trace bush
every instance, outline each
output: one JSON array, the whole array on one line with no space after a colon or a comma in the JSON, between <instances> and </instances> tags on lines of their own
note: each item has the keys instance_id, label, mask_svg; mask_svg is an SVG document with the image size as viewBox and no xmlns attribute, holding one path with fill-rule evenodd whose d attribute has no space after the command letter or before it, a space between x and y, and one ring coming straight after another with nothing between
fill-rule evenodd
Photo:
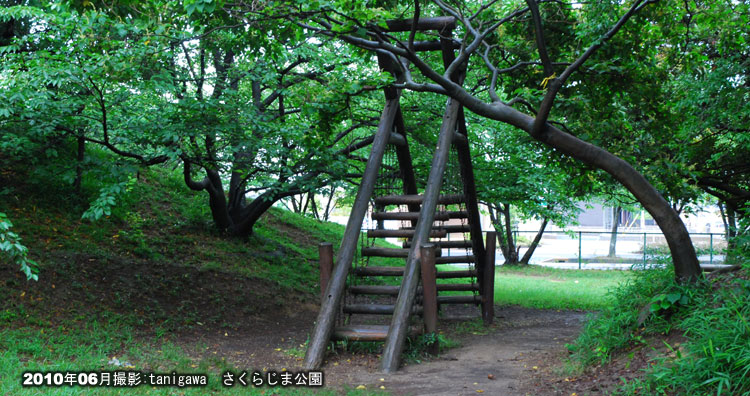
<instances>
[{"instance_id":1,"label":"bush","mask_svg":"<svg viewBox=\"0 0 750 396\"><path fill-rule=\"evenodd\" d=\"M669 269L651 269L638 272L632 281L618 288L614 293L616 303L589 322L576 342L568 347L572 353L571 362L579 371L589 365L606 363L619 351L626 351L643 343L646 335L667 334L674 330L682 331L687 340L677 349L671 349L668 355L655 358L652 365L642 378L624 385L616 394L625 395L645 394L664 395L735 395L750 396L750 306L750 282L747 278L750 271L747 264L741 272L688 286L677 285ZM639 319L645 319L638 327Z\"/></svg>"},{"instance_id":2,"label":"bush","mask_svg":"<svg viewBox=\"0 0 750 396\"><path fill-rule=\"evenodd\" d=\"M650 304L654 298L676 287L673 271L658 266L636 270L636 275L613 290L612 297L613 304L608 306L587 322L579 338L572 344L567 347L572 354L571 361L576 368L580 370L589 365L606 363L614 353L635 344L643 343L642 338L645 334L655 333L661 333L668 330L669 325L662 315L650 315L644 323L645 327L637 328L637 322L642 310Z\"/></svg>"},{"instance_id":3,"label":"bush","mask_svg":"<svg viewBox=\"0 0 750 396\"><path fill-rule=\"evenodd\" d=\"M4 213L0 212L0 257L4 256L8 258L13 262L20 267L20 269L26 276L28 280L38 280L38 266L36 262L28 258L28 248L21 243L21 238L15 233L11 231L13 225Z\"/></svg>"}]
</instances>

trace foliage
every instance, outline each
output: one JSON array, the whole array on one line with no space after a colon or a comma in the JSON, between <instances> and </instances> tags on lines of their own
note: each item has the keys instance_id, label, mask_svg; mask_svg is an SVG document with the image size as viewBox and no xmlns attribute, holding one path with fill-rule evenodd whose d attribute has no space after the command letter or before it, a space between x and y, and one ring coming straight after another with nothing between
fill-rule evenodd
<instances>
[{"instance_id":1,"label":"foliage","mask_svg":"<svg viewBox=\"0 0 750 396\"><path fill-rule=\"evenodd\" d=\"M639 271L633 281L619 288L614 294L616 303L601 312L598 317L587 323L581 335L575 343L568 346L573 354L571 360L579 369L588 365L605 363L616 356L640 345L647 345L644 339L658 335L666 335L676 331L682 333L687 340L677 347L669 346L666 355L656 357L644 376L622 386L617 395L651 394L660 395L682 394L749 395L750 391L747 379L750 373L750 331L747 320L750 312L747 302L750 291L747 266L738 276L719 276L696 286L688 287L675 284L669 271L660 269ZM639 320L643 320L644 315L648 315L640 327L635 327Z\"/></svg>"},{"instance_id":2,"label":"foliage","mask_svg":"<svg viewBox=\"0 0 750 396\"><path fill-rule=\"evenodd\" d=\"M571 362L580 368L594 364L606 363L615 353L631 346L641 344L645 335L663 333L671 327L661 315L650 315L643 327L638 327L637 323L642 310L649 305L655 296L668 293L676 287L673 275L668 269L653 268L637 270L634 276L612 291L612 305L605 307L587 322L579 338L567 347L572 354Z\"/></svg>"},{"instance_id":3,"label":"foliage","mask_svg":"<svg viewBox=\"0 0 750 396\"><path fill-rule=\"evenodd\" d=\"M25 274L27 280L38 280L38 266L36 262L28 257L28 248L22 244L20 236L10 229L14 226L5 213L0 212L0 254L19 266L21 271Z\"/></svg>"},{"instance_id":4,"label":"foliage","mask_svg":"<svg viewBox=\"0 0 750 396\"><path fill-rule=\"evenodd\" d=\"M750 282L743 279L736 279L710 294L702 295L686 318L678 326L691 341L684 344L684 351L676 351L676 359L661 359L642 382L642 387L656 394L713 394L750 395L750 330L747 319L750 315L750 308L747 303L747 299L750 294Z\"/></svg>"},{"instance_id":5,"label":"foliage","mask_svg":"<svg viewBox=\"0 0 750 396\"><path fill-rule=\"evenodd\" d=\"M116 203L116 198L131 188L136 179L131 177L128 181L107 186L101 188L99 197L91 203L91 205L83 214L81 218L91 220L98 220L104 216L111 216L112 208Z\"/></svg>"},{"instance_id":6,"label":"foliage","mask_svg":"<svg viewBox=\"0 0 750 396\"><path fill-rule=\"evenodd\" d=\"M239 235L249 235L258 219L275 201L293 194L315 190L342 177L350 169L347 160L353 149L348 146L362 137L376 115L353 103L369 103L367 91L380 84L380 74L363 66L355 74L349 66L360 57L340 47L335 56L322 57L337 46L330 41L308 41L298 25L280 19L244 18L234 15L223 2L192 1L182 5L171 2L126 2L118 5L59 3L1 8L0 22L22 21L32 29L16 34L2 49L4 54L0 124L7 131L0 145L0 152L16 163L33 164L45 157L61 157L54 176L73 180L98 165L90 161L90 146L102 147L116 155L118 167L149 166L165 162L182 165L187 186L208 193L211 215L218 228ZM97 197L83 217L93 219L108 215L122 177ZM72 141L87 152L71 159ZM203 180L192 180L203 171Z\"/></svg>"}]
</instances>

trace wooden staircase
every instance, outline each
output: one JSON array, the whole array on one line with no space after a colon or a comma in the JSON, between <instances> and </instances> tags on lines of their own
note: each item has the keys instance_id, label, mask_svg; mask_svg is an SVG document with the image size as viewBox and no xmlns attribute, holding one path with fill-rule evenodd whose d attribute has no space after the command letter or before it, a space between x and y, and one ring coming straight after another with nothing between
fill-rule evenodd
<instances>
[{"instance_id":1,"label":"wooden staircase","mask_svg":"<svg viewBox=\"0 0 750 396\"><path fill-rule=\"evenodd\" d=\"M445 304L482 304L482 315L486 323L491 323L493 315L494 237L488 240L490 255L485 254L463 110L458 102L448 99L428 179L420 194L412 166L409 145L399 104L400 91L387 87L385 105L360 186L334 266L331 252L321 256L322 301L321 307L305 358L305 368L314 369L321 365L329 340L385 341L382 366L384 372L396 371L406 336L436 331L438 306ZM385 152L395 149L401 191L391 191L382 195L374 193ZM449 36L456 23L452 17L420 19L417 29L437 29L442 36ZM460 175L460 191L447 191L443 179L452 153ZM392 72L399 82L403 78L393 60L379 58L381 67ZM451 63L454 56L450 43L441 41L444 62ZM386 238L402 238L400 247L387 247L374 241ZM392 24L402 31L411 31L412 20ZM415 325L414 321L421 317L425 326ZM366 216L369 227L361 233ZM398 221L399 227L384 227Z\"/></svg>"},{"instance_id":2,"label":"wooden staircase","mask_svg":"<svg viewBox=\"0 0 750 396\"><path fill-rule=\"evenodd\" d=\"M347 300L361 301L357 303L345 303L341 311L348 316L344 324L334 327L332 339L337 340L357 341L365 339L369 341L386 341L389 326L385 324L373 324L376 320L366 318L358 322L353 315L392 315L395 309L395 300L402 286L393 284L393 278L403 278L405 267L368 265L355 267L349 277L357 278L346 287ZM474 254L452 254L458 249L470 253L473 245L471 240L463 237L471 231L469 225L444 225L443 223L451 220L468 221L468 210L440 210L435 212L430 242L435 245L435 265L454 264L463 264L472 267L478 262ZM442 283L436 284L438 308L441 304L473 304L478 305L482 302L479 283L476 281L477 271L474 267L463 270L437 270L436 279L450 279L451 283ZM360 249L360 256L364 258L399 258L408 259L415 228L406 226L396 229L369 229L366 233L368 240L391 238L405 238L400 248L365 246ZM374 199L374 207L381 208L395 205L397 210L385 211L373 211L370 215L372 222L380 224L384 221L399 222L410 222L419 220L419 212L408 212L408 205L421 205L422 197L417 195L388 195ZM437 202L444 205L466 205L465 196L461 194L440 195ZM417 298L412 309L412 315L422 315L421 299ZM443 238L458 235L459 239L443 240ZM417 287L417 296L422 296L423 288ZM420 333L413 328L409 333L413 335ZM454 293L465 293L458 296Z\"/></svg>"}]
</instances>

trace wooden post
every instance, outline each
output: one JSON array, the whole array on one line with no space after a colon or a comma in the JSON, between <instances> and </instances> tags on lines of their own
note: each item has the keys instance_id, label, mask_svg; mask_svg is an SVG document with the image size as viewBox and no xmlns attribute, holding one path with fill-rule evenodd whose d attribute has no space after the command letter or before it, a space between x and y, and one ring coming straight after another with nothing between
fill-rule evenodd
<instances>
[{"instance_id":1,"label":"wooden post","mask_svg":"<svg viewBox=\"0 0 750 396\"><path fill-rule=\"evenodd\" d=\"M473 253L476 259L475 267L477 271L477 278L480 288L480 293L484 293L484 273L486 253L482 237L481 224L481 218L478 207L478 199L476 189L476 184L473 172L472 159L468 142L468 134L463 107L459 107L456 124L458 135L464 139L454 139L453 143L457 150L458 161L462 180L471 238ZM454 51L450 40L446 38L441 38L443 63L446 68L456 59ZM450 76L451 80L460 84L465 74L465 63L462 67L457 69L454 75ZM441 32L444 37L451 36L450 32Z\"/></svg>"},{"instance_id":2,"label":"wooden post","mask_svg":"<svg viewBox=\"0 0 750 396\"><path fill-rule=\"evenodd\" d=\"M325 242L319 244L319 255L320 275L320 279L321 299L325 296L326 289L330 279L333 267L333 244Z\"/></svg>"},{"instance_id":3,"label":"wooden post","mask_svg":"<svg viewBox=\"0 0 750 396\"><path fill-rule=\"evenodd\" d=\"M419 247L428 241L432 226L442 184L443 176L447 167L447 162L450 152L450 146L455 128L457 115L460 103L453 99L448 99L443 119L436 149L430 169L419 218L415 229L409 256L407 260L400 291L395 305L388 336L384 348L381 367L382 371L389 373L395 372L398 368L408 330L409 319L415 296L419 278L419 255L420 257Z\"/></svg>"},{"instance_id":4,"label":"wooden post","mask_svg":"<svg viewBox=\"0 0 750 396\"><path fill-rule=\"evenodd\" d=\"M487 232L486 241L486 255L485 266L482 280L484 284L482 288L483 289L482 298L482 314L485 325L492 325L494 318L494 286L496 243L496 232L492 231Z\"/></svg>"},{"instance_id":5,"label":"wooden post","mask_svg":"<svg viewBox=\"0 0 750 396\"><path fill-rule=\"evenodd\" d=\"M322 300L321 306L305 357L303 368L310 370L319 368L322 363L328 343L332 334L336 313L338 312L342 296L345 289L347 276L352 264L363 221L366 215L384 153L390 136L394 120L399 107L399 93L395 92L395 98L387 100L385 107L383 111L361 183L354 202L342 241L335 260L336 264Z\"/></svg>"},{"instance_id":6,"label":"wooden post","mask_svg":"<svg viewBox=\"0 0 750 396\"><path fill-rule=\"evenodd\" d=\"M421 271L423 294L423 314L425 330L425 334L431 334L435 337L433 342L428 347L428 353L435 355L439 352L439 344L436 337L437 327L437 314L438 316L437 301L436 268L435 266L436 248L435 244L430 243L422 245L420 252Z\"/></svg>"}]
</instances>

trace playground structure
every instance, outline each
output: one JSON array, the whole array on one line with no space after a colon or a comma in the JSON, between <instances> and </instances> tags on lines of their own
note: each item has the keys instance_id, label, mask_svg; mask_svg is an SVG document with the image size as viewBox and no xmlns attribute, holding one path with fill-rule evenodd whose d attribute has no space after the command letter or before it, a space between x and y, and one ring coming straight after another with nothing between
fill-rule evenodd
<instances>
[{"instance_id":1,"label":"playground structure","mask_svg":"<svg viewBox=\"0 0 750 396\"><path fill-rule=\"evenodd\" d=\"M389 86L385 90L386 101L361 182L334 265L332 245L321 245L321 307L304 361L306 369L321 367L329 341L336 340L385 342L381 368L385 372L397 371L406 337L421 330L411 322L418 316L423 316L425 333L435 333L437 310L441 304L479 304L485 324L493 320L494 256L495 233L488 235L486 252L481 230L475 183L463 110L459 102L448 98L428 178L424 186L418 186L414 173L405 124L399 102L401 91ZM440 40L413 42L414 51L440 51L446 68L455 58L451 34L457 23L453 17L422 18L412 30L412 20L387 22L389 32L437 31ZM379 66L393 75L398 83L404 80L405 61L378 53ZM383 266L369 265L371 258L405 258L405 266ZM403 248L376 247L374 241L379 238L403 238ZM466 269L438 271L436 267L443 264L462 264ZM401 221L400 229L388 229L383 225L388 221ZM450 78L459 84L463 79L464 70L459 70ZM450 250L461 249L466 253L459 255L447 254ZM391 315L390 324L382 324L384 315ZM437 283L435 279L451 279L453 283ZM365 235L361 235L364 224L370 224ZM459 237L447 239L450 234Z\"/></svg>"}]
</instances>

